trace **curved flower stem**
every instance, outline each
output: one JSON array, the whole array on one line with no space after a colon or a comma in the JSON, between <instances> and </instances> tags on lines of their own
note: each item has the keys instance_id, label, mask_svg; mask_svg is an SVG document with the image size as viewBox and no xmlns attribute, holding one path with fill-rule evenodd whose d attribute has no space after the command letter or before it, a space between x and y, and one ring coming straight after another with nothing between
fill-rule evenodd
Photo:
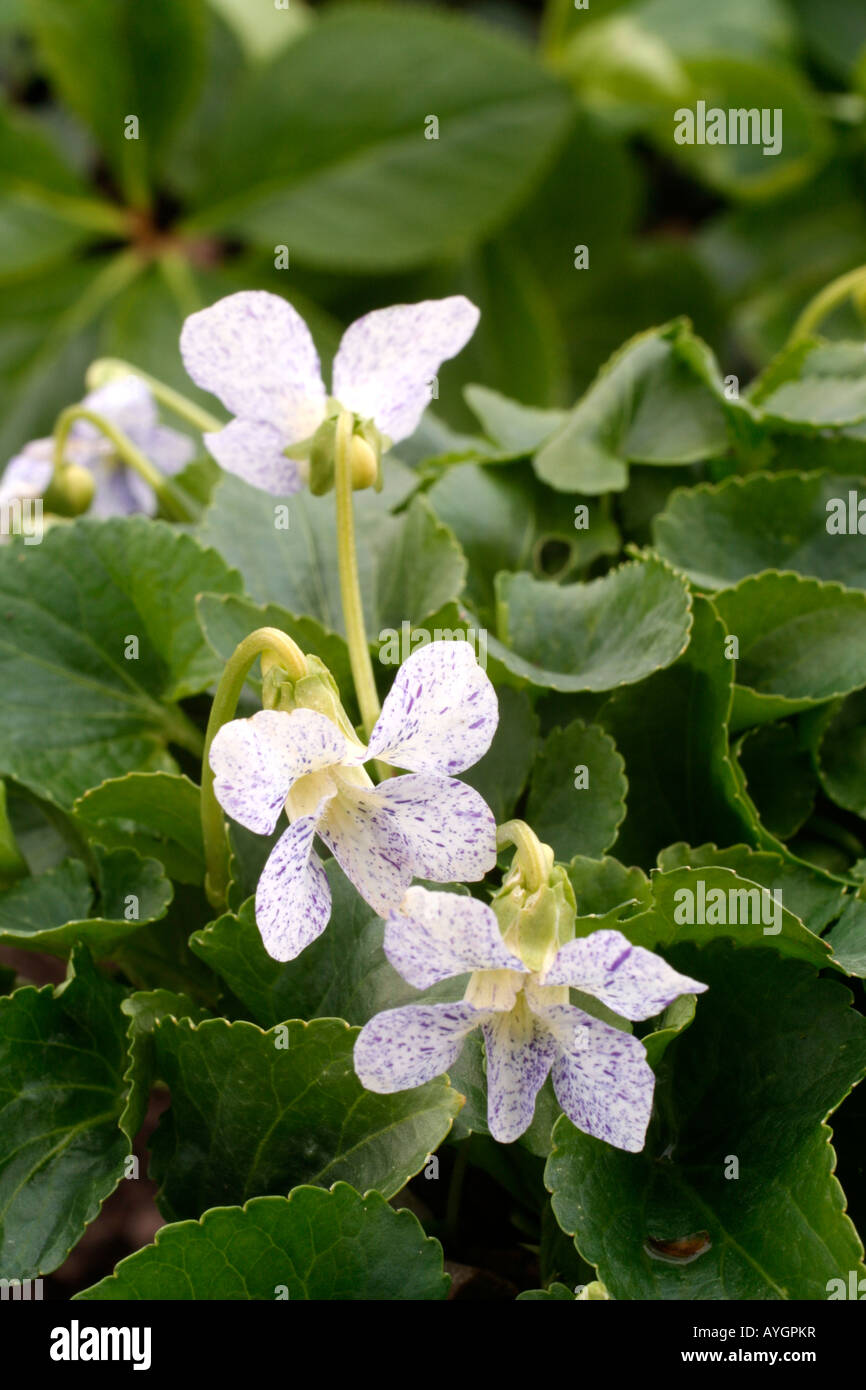
<instances>
[{"instance_id":1,"label":"curved flower stem","mask_svg":"<svg viewBox=\"0 0 866 1390\"><path fill-rule=\"evenodd\" d=\"M822 321L831 311L860 289L866 289L866 266L861 266L851 271L847 272L831 282L816 294L799 316L788 338L786 346L790 346L815 332Z\"/></svg>"},{"instance_id":2,"label":"curved flower stem","mask_svg":"<svg viewBox=\"0 0 866 1390\"><path fill-rule=\"evenodd\" d=\"M247 677L257 657L271 652L293 681L307 675L307 662L303 653L289 636L278 629L265 627L250 633L238 646L224 668L213 701L206 731L202 765L200 808L206 872L205 889L212 906L221 910L225 907L229 868L224 816L214 792L214 776L209 761L210 746L219 729L234 716L239 698Z\"/></svg>"},{"instance_id":3,"label":"curved flower stem","mask_svg":"<svg viewBox=\"0 0 866 1390\"><path fill-rule=\"evenodd\" d=\"M353 679L365 734L368 739L381 711L365 629L357 562L353 507L353 493L350 452L353 424L352 413L343 409L338 418L335 446L335 484L339 578L343 615Z\"/></svg>"},{"instance_id":4,"label":"curved flower stem","mask_svg":"<svg viewBox=\"0 0 866 1390\"><path fill-rule=\"evenodd\" d=\"M134 365L117 358L102 358L93 362L87 370L87 385L91 389L123 376L134 375L146 384L154 398L179 417L203 432L216 432L222 429L224 423L179 392Z\"/></svg>"},{"instance_id":5,"label":"curved flower stem","mask_svg":"<svg viewBox=\"0 0 866 1390\"><path fill-rule=\"evenodd\" d=\"M501 849L510 844L514 845L518 854L527 893L532 894L542 887L548 880L553 860L551 849L540 841L534 832L524 821L512 820L498 827L496 836L497 848Z\"/></svg>"},{"instance_id":6,"label":"curved flower stem","mask_svg":"<svg viewBox=\"0 0 866 1390\"><path fill-rule=\"evenodd\" d=\"M111 442L120 458L149 485L167 515L178 521L189 521L194 519L193 513L180 490L153 465L122 431L105 418L82 406L72 406L61 412L54 429L54 463L55 473L61 468L67 439L71 428L76 421L83 420L93 425Z\"/></svg>"}]
</instances>

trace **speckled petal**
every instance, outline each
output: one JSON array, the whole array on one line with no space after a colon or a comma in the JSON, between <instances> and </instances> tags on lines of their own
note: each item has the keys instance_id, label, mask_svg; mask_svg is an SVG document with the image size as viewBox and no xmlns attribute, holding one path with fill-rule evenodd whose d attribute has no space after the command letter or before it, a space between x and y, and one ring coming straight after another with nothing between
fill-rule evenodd
<instances>
[{"instance_id":1,"label":"speckled petal","mask_svg":"<svg viewBox=\"0 0 866 1390\"><path fill-rule=\"evenodd\" d=\"M416 886L408 890L400 906L389 914L384 937L384 951L390 962L409 984L422 989L447 978L471 971L505 969L525 973L528 968L505 947L495 915L488 905L476 899L449 893L438 893Z\"/></svg>"},{"instance_id":2,"label":"speckled petal","mask_svg":"<svg viewBox=\"0 0 866 1390\"><path fill-rule=\"evenodd\" d=\"M196 447L190 437L167 426L157 425L140 443L140 447L164 475L172 476L185 467L196 454Z\"/></svg>"},{"instance_id":3,"label":"speckled petal","mask_svg":"<svg viewBox=\"0 0 866 1390\"><path fill-rule=\"evenodd\" d=\"M269 424L237 418L218 432L205 433L204 441L213 458L226 470L254 486L277 496L289 496L302 488L302 478L298 463L286 457L283 452L284 440L277 429Z\"/></svg>"},{"instance_id":4,"label":"speckled petal","mask_svg":"<svg viewBox=\"0 0 866 1390\"><path fill-rule=\"evenodd\" d=\"M383 917L401 900L413 877L411 850L395 817L383 809L375 788L367 789L341 784L339 794L329 802L318 831L351 882L364 899Z\"/></svg>"},{"instance_id":5,"label":"speckled petal","mask_svg":"<svg viewBox=\"0 0 866 1390\"><path fill-rule=\"evenodd\" d=\"M478 309L462 295L391 307L371 312L350 325L344 335L335 358L333 372L333 394L342 405L364 418L373 418L379 429L394 443L412 434L432 396L432 383L442 362L457 354L473 334L480 316Z\"/></svg>"},{"instance_id":6,"label":"speckled petal","mask_svg":"<svg viewBox=\"0 0 866 1390\"><path fill-rule=\"evenodd\" d=\"M94 493L89 509L89 516L99 519L143 513L152 517L156 514L158 503L153 491L133 470L117 466L104 454L94 453L88 465L94 479Z\"/></svg>"},{"instance_id":7,"label":"speckled petal","mask_svg":"<svg viewBox=\"0 0 866 1390\"><path fill-rule=\"evenodd\" d=\"M641 1020L657 1015L681 994L705 992L707 986L675 971L659 956L641 947L631 945L622 933L612 930L603 930L569 942L559 949L549 969L540 980L541 985L567 985L597 997L614 1012L631 1020Z\"/></svg>"},{"instance_id":8,"label":"speckled petal","mask_svg":"<svg viewBox=\"0 0 866 1390\"><path fill-rule=\"evenodd\" d=\"M343 734L326 716L308 709L291 711L261 710L249 718L234 720L226 724L217 732L210 749L209 761L215 777L214 790L220 805L233 819L256 833L269 834L274 830L291 786L299 777L338 763L345 750L346 742Z\"/></svg>"},{"instance_id":9,"label":"speckled petal","mask_svg":"<svg viewBox=\"0 0 866 1390\"><path fill-rule=\"evenodd\" d=\"M331 911L331 894L326 874L318 857L312 850L318 816L312 815L298 819L279 839L271 852L259 880L256 893L256 921L266 950L273 959L284 962L296 958L326 927Z\"/></svg>"},{"instance_id":10,"label":"speckled petal","mask_svg":"<svg viewBox=\"0 0 866 1390\"><path fill-rule=\"evenodd\" d=\"M155 401L146 383L138 376L131 374L110 381L85 396L82 403L84 407L112 423L137 444L158 425L158 414ZM74 423L70 432L73 437L99 439L104 437L96 426L87 421L79 420Z\"/></svg>"},{"instance_id":11,"label":"speckled petal","mask_svg":"<svg viewBox=\"0 0 866 1390\"><path fill-rule=\"evenodd\" d=\"M515 1010L490 1016L483 1026L487 1058L488 1124L492 1136L501 1143L511 1143L523 1134L532 1122L536 1097L550 1071L556 1051L554 1040L537 1018L519 1001Z\"/></svg>"},{"instance_id":12,"label":"speckled petal","mask_svg":"<svg viewBox=\"0 0 866 1390\"><path fill-rule=\"evenodd\" d=\"M487 1016L466 1003L411 1005L378 1014L364 1026L355 1043L354 1062L356 1073L366 1090L386 1094L418 1086L447 1071L459 1055L466 1037Z\"/></svg>"},{"instance_id":13,"label":"speckled petal","mask_svg":"<svg viewBox=\"0 0 866 1390\"><path fill-rule=\"evenodd\" d=\"M489 748L498 724L498 702L493 685L478 663L470 644L464 641L435 641L413 652L400 668L371 735L368 755L412 771L457 774L477 762Z\"/></svg>"},{"instance_id":14,"label":"speckled petal","mask_svg":"<svg viewBox=\"0 0 866 1390\"><path fill-rule=\"evenodd\" d=\"M493 813L476 790L457 780L421 772L386 780L369 793L370 804L377 803L379 820L386 816L400 832L408 848L408 862L415 876L436 882L459 882L478 881L495 866L496 858L496 828Z\"/></svg>"},{"instance_id":15,"label":"speckled petal","mask_svg":"<svg viewBox=\"0 0 866 1390\"><path fill-rule=\"evenodd\" d=\"M0 503L7 503L16 499L33 499L42 496L50 481L53 471L53 440L41 439L29 443L10 460L0 479Z\"/></svg>"},{"instance_id":16,"label":"speckled petal","mask_svg":"<svg viewBox=\"0 0 866 1390\"><path fill-rule=\"evenodd\" d=\"M554 1089L560 1105L574 1124L584 1132L628 1152L642 1151L651 1112L654 1086L654 1075L647 1061L644 1048L637 1039L569 1005L556 1005L545 1010L543 1017L557 1043L557 1055L552 1074Z\"/></svg>"},{"instance_id":17,"label":"speckled petal","mask_svg":"<svg viewBox=\"0 0 866 1390\"><path fill-rule=\"evenodd\" d=\"M270 424L277 429L284 444L308 437L316 428L324 416L325 394L317 351L306 324L294 308L279 296L263 291L242 291L190 316L184 323L180 343L186 371L199 387L216 395L233 415Z\"/></svg>"}]
</instances>

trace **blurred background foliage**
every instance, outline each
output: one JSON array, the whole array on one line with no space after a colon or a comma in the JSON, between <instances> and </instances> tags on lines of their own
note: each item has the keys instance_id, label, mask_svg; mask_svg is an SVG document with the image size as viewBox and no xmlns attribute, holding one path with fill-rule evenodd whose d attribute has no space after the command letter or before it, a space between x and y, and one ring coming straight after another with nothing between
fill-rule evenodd
<instances>
[{"instance_id":1,"label":"blurred background foliage","mask_svg":"<svg viewBox=\"0 0 866 1390\"><path fill-rule=\"evenodd\" d=\"M97 355L122 356L188 390L176 344L183 316L235 288L263 287L284 294L307 316L326 360L344 323L373 306L463 291L481 305L481 329L467 352L443 370L436 412L455 429L471 424L460 388L476 380L534 406L568 406L625 337L683 313L718 353L724 371L751 376L779 348L802 306L828 280L866 258L866 9L861 0L590 0L583 10L564 0L542 6L503 0L457 6L345 4L308 7L298 0L135 0L0 0L0 459L50 427L59 408L82 394L84 368ZM673 111L700 98L720 107L782 107L784 148L773 158L753 146L676 146ZM824 331L851 334L857 304L840 310ZM589 269L575 268L575 247L587 246ZM439 139L425 138L435 115Z\"/></svg>"}]
</instances>

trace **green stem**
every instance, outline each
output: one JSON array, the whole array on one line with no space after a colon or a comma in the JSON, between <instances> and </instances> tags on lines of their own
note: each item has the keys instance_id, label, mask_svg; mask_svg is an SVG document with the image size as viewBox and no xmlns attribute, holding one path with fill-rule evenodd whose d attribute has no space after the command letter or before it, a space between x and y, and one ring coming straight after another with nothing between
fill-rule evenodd
<instances>
[{"instance_id":1,"label":"green stem","mask_svg":"<svg viewBox=\"0 0 866 1390\"><path fill-rule=\"evenodd\" d=\"M206 868L205 888L209 900L215 908L222 910L225 906L229 867L224 817L214 792L214 776L209 761L210 748L218 730L234 716L243 686L255 660L266 652L272 653L294 681L307 674L306 657L289 636L278 629L265 627L250 633L237 647L224 669L215 694L206 731L202 765L201 790L201 820Z\"/></svg>"},{"instance_id":2,"label":"green stem","mask_svg":"<svg viewBox=\"0 0 866 1390\"><path fill-rule=\"evenodd\" d=\"M87 385L91 389L117 378L128 375L134 375L144 382L157 401L202 432L216 432L222 429L224 423L180 393L136 366L121 359L103 358L93 362L87 371Z\"/></svg>"},{"instance_id":3,"label":"green stem","mask_svg":"<svg viewBox=\"0 0 866 1390\"><path fill-rule=\"evenodd\" d=\"M57 193L22 181L14 185L14 191L20 200L36 207L47 209L69 223L109 235L126 238L129 233L129 216L125 209L106 201Z\"/></svg>"},{"instance_id":4,"label":"green stem","mask_svg":"<svg viewBox=\"0 0 866 1390\"><path fill-rule=\"evenodd\" d=\"M548 881L552 864L552 856L549 847L541 843L535 833L524 821L512 820L497 828L497 848L501 849L510 844L515 845L519 858L526 890L530 894L535 892Z\"/></svg>"},{"instance_id":5,"label":"green stem","mask_svg":"<svg viewBox=\"0 0 866 1390\"><path fill-rule=\"evenodd\" d=\"M785 345L789 346L815 333L818 327L831 311L860 289L866 287L866 266L861 266L842 275L825 286L807 305L798 318Z\"/></svg>"},{"instance_id":6,"label":"green stem","mask_svg":"<svg viewBox=\"0 0 866 1390\"><path fill-rule=\"evenodd\" d=\"M380 712L380 707L365 629L357 561L354 524L352 475L350 454L353 425L352 413L343 409L338 419L335 444L335 487L339 578L343 615L353 679L365 734L368 739Z\"/></svg>"},{"instance_id":7,"label":"green stem","mask_svg":"<svg viewBox=\"0 0 866 1390\"><path fill-rule=\"evenodd\" d=\"M148 484L168 516L177 521L189 521L194 519L193 514L180 492L151 462L132 442L129 438L112 423L96 413L82 406L72 406L61 412L54 429L54 460L55 474L61 468L67 440L70 430L76 421L83 420L93 425L111 442L120 458Z\"/></svg>"}]
</instances>

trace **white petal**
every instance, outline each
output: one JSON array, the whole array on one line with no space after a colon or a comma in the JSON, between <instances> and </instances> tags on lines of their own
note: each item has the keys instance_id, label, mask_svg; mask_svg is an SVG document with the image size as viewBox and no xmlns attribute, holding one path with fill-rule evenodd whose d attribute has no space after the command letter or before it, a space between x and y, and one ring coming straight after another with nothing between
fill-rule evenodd
<instances>
[{"instance_id":1,"label":"white petal","mask_svg":"<svg viewBox=\"0 0 866 1390\"><path fill-rule=\"evenodd\" d=\"M219 431L204 434L204 441L213 458L227 471L236 475L252 485L277 496L289 496L302 488L302 478L298 463L286 457L283 451L284 440L279 431L270 424L237 418Z\"/></svg>"},{"instance_id":2,"label":"white petal","mask_svg":"<svg viewBox=\"0 0 866 1390\"><path fill-rule=\"evenodd\" d=\"M344 335L335 358L333 370L333 394L343 406L364 418L373 418L380 431L394 443L412 434L432 396L432 382L442 362L456 355L472 335L480 317L478 309L461 295L443 299L390 307L367 314L349 326Z\"/></svg>"},{"instance_id":3,"label":"white petal","mask_svg":"<svg viewBox=\"0 0 866 1390\"><path fill-rule=\"evenodd\" d=\"M420 1085L447 1071L459 1055L466 1037L486 1016L464 1003L426 1005L411 1005L378 1014L365 1025L354 1044L354 1063L356 1072L363 1086L370 1091L386 1094Z\"/></svg>"},{"instance_id":4,"label":"white petal","mask_svg":"<svg viewBox=\"0 0 866 1390\"><path fill-rule=\"evenodd\" d=\"M132 374L108 382L87 395L82 402L84 407L117 426L133 443L137 444L157 426L158 420L157 408L150 390L141 378ZM82 438L105 438L98 428L86 421L81 420L74 423L71 432L74 436Z\"/></svg>"},{"instance_id":5,"label":"white petal","mask_svg":"<svg viewBox=\"0 0 866 1390\"><path fill-rule=\"evenodd\" d=\"M570 1005L558 1005L544 1010L543 1018L556 1040L558 1051L552 1074L554 1089L560 1104L576 1128L627 1152L639 1152L643 1147L652 1107L654 1076L640 1041Z\"/></svg>"},{"instance_id":6,"label":"white petal","mask_svg":"<svg viewBox=\"0 0 866 1390\"><path fill-rule=\"evenodd\" d=\"M419 772L458 773L478 762L490 746L498 723L498 703L494 687L478 663L470 644L464 641L435 641L414 651L400 667L371 735L368 757L379 758L396 766Z\"/></svg>"},{"instance_id":7,"label":"white petal","mask_svg":"<svg viewBox=\"0 0 866 1390\"><path fill-rule=\"evenodd\" d=\"M34 499L43 495L53 475L53 441L48 438L29 442L21 452L10 460L0 480L0 502L7 503L16 499Z\"/></svg>"},{"instance_id":8,"label":"white petal","mask_svg":"<svg viewBox=\"0 0 866 1390\"><path fill-rule=\"evenodd\" d=\"M583 938L574 939L560 948L540 983L544 985L568 985L598 998L613 1011L630 1020L641 1020L655 1016L681 994L705 992L707 986L675 971L659 956L641 947L633 946L622 933L612 930L601 930Z\"/></svg>"},{"instance_id":9,"label":"white petal","mask_svg":"<svg viewBox=\"0 0 866 1390\"><path fill-rule=\"evenodd\" d=\"M196 448L192 440L186 435L167 426L157 425L142 442L143 451L164 475L172 476L186 466L196 454Z\"/></svg>"},{"instance_id":10,"label":"white petal","mask_svg":"<svg viewBox=\"0 0 866 1390\"><path fill-rule=\"evenodd\" d=\"M526 973L527 967L505 947L495 915L488 905L475 899L448 893L436 893L418 886L409 888L399 908L389 914L384 937L384 951L390 962L406 981L417 988L426 988L439 981L471 971L505 969Z\"/></svg>"},{"instance_id":11,"label":"white petal","mask_svg":"<svg viewBox=\"0 0 866 1390\"><path fill-rule=\"evenodd\" d=\"M345 750L345 736L326 716L308 709L291 711L261 710L249 718L234 720L222 726L212 741L209 759L215 777L214 792L222 808L235 820L256 833L269 834L274 830L292 784L300 777L338 763Z\"/></svg>"},{"instance_id":12,"label":"white petal","mask_svg":"<svg viewBox=\"0 0 866 1390\"><path fill-rule=\"evenodd\" d=\"M365 795L371 808L376 802L378 823L384 824L385 818L399 831L408 849L408 862L414 875L435 882L464 882L481 880L496 863L496 827L493 813L476 790L454 779L422 773L410 774L385 781Z\"/></svg>"},{"instance_id":13,"label":"white petal","mask_svg":"<svg viewBox=\"0 0 866 1390\"><path fill-rule=\"evenodd\" d=\"M517 1139L531 1125L537 1095L550 1071L556 1051L554 1040L541 1022L525 1006L522 999L514 1010L492 1016L483 1025L487 1058L488 1126L493 1137L500 1142L509 1143Z\"/></svg>"},{"instance_id":14,"label":"white petal","mask_svg":"<svg viewBox=\"0 0 866 1390\"><path fill-rule=\"evenodd\" d=\"M330 915L331 895L326 873L312 847L317 825L317 815L311 815L295 821L276 843L261 874L256 893L256 920L266 950L272 958L282 962L294 959L325 930Z\"/></svg>"},{"instance_id":15,"label":"white petal","mask_svg":"<svg viewBox=\"0 0 866 1390\"><path fill-rule=\"evenodd\" d=\"M383 917L400 902L413 877L410 848L393 816L384 813L375 793L378 789L367 790L339 783L339 793L327 805L319 827L319 833L351 882L364 899Z\"/></svg>"},{"instance_id":16,"label":"white petal","mask_svg":"<svg viewBox=\"0 0 866 1390\"><path fill-rule=\"evenodd\" d=\"M294 308L282 298L264 291L244 291L229 296L186 319L181 336L181 351L187 372L199 387L216 395L233 415L273 425L284 444L304 439L314 431L324 416L325 394L318 355L307 326Z\"/></svg>"}]
</instances>

